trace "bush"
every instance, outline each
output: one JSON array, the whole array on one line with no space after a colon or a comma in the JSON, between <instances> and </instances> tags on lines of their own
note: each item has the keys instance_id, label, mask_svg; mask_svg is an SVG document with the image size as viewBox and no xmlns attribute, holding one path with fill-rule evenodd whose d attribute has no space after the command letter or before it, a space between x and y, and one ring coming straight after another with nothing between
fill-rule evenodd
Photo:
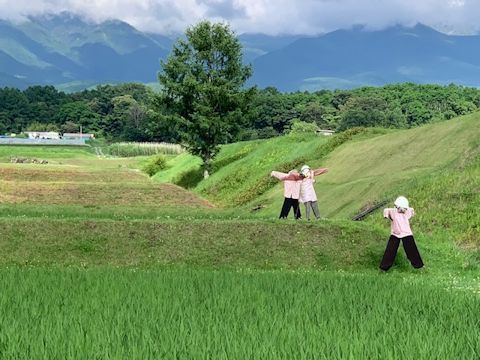
<instances>
[{"instance_id":1,"label":"bush","mask_svg":"<svg viewBox=\"0 0 480 360\"><path fill-rule=\"evenodd\" d=\"M300 134L316 134L317 130L319 130L318 126L314 123L309 123L302 121L293 121L291 127L289 134L293 135Z\"/></svg>"},{"instance_id":2,"label":"bush","mask_svg":"<svg viewBox=\"0 0 480 360\"><path fill-rule=\"evenodd\" d=\"M142 170L150 176L154 175L158 172L167 168L167 161L164 156L161 155L157 155L150 160L143 166Z\"/></svg>"}]
</instances>

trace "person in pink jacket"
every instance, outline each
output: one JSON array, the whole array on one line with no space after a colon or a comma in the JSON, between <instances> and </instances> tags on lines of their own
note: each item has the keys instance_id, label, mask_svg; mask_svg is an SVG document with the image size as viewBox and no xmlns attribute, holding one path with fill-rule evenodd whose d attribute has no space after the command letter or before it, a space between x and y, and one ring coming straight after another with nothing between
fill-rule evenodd
<instances>
[{"instance_id":1,"label":"person in pink jacket","mask_svg":"<svg viewBox=\"0 0 480 360\"><path fill-rule=\"evenodd\" d=\"M304 204L306 212L306 216L307 220L310 220L310 212L313 211L315 218L318 219L320 218L320 213L318 207L317 196L314 188L315 176L318 175L324 174L328 172L328 168L320 168L312 171L308 165L304 165L301 170L301 175L303 175L303 179L301 183L300 193L300 197L299 201Z\"/></svg>"},{"instance_id":2,"label":"person in pink jacket","mask_svg":"<svg viewBox=\"0 0 480 360\"><path fill-rule=\"evenodd\" d=\"M283 172L273 171L271 172L271 176L283 181L284 185L284 200L282 208L280 214L279 219L286 219L288 216L291 208L293 207L294 215L295 219L301 219L301 214L299 206L300 189L302 177L296 170L291 170L288 174Z\"/></svg>"},{"instance_id":3,"label":"person in pink jacket","mask_svg":"<svg viewBox=\"0 0 480 360\"><path fill-rule=\"evenodd\" d=\"M386 249L380 265L380 268L385 271L389 270L393 264L397 253L400 241L402 241L404 249L408 259L414 268L422 268L424 265L414 239L412 231L410 227L409 221L415 214L414 209L409 207L408 201L405 197L401 196L394 201L394 208L388 208L384 209L384 217L391 221L391 235L388 241Z\"/></svg>"}]
</instances>

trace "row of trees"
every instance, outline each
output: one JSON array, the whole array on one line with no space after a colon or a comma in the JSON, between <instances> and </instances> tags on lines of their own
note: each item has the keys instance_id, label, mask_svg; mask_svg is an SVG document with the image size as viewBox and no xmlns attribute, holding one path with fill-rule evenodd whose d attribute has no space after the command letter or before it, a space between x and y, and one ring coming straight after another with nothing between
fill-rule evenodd
<instances>
[{"instance_id":1,"label":"row of trees","mask_svg":"<svg viewBox=\"0 0 480 360\"><path fill-rule=\"evenodd\" d=\"M231 124L239 129L236 135L231 131L220 134L220 142L272 137L288 132L294 122L300 121L314 124L321 128L340 130L358 126L373 127L408 128L435 121L445 120L478 110L480 106L480 90L452 85L446 86L406 84L398 84L375 88L367 88L345 91L331 91L282 93L273 88L251 91L245 100L243 116L232 119ZM79 127L111 140L150 141L179 141L181 129L173 119L174 110L168 110L164 99L148 87L141 84L124 84L120 85L102 85L93 90L87 90L72 94L65 94L50 86L35 86L22 91L11 88L0 88L0 134L15 133L30 130L47 130L69 132L78 131ZM191 129L185 132L195 132Z\"/></svg>"},{"instance_id":2,"label":"row of trees","mask_svg":"<svg viewBox=\"0 0 480 360\"><path fill-rule=\"evenodd\" d=\"M409 128L430 122L444 120L476 111L480 106L480 90L453 85L446 86L432 85L419 85L411 83L388 85L381 87L369 87L346 91L321 91L313 93L303 93L299 92L287 94L279 93L275 88L269 88L259 91L255 98L253 108L256 114L252 117L253 125L257 136L266 137L282 134L291 127L293 121L303 121L309 123L315 123L318 127L333 130L343 130L356 126L371 127Z\"/></svg>"}]
</instances>

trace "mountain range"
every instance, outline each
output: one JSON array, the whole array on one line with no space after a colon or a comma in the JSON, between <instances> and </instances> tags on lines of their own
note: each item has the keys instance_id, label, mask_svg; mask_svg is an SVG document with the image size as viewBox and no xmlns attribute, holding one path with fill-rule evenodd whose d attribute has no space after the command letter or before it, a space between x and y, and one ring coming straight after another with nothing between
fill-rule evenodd
<instances>
[{"instance_id":1,"label":"mountain range","mask_svg":"<svg viewBox=\"0 0 480 360\"><path fill-rule=\"evenodd\" d=\"M273 86L283 91L310 90L341 88L351 88L368 85L381 85L397 82L436 83L441 84L455 83L470 86L480 86L480 35L461 36L445 34L424 25L419 24L413 27L395 26L382 30L370 31L360 26L316 36L248 34L240 34L239 38L244 48L244 61L253 65L254 73L248 84L262 87ZM0 20L0 85L22 88L35 84L54 85L63 90L74 91L102 83L136 82L156 83L160 65L159 60L167 58L176 37L142 32L122 21L116 20L95 23L70 13L32 17L26 21L18 23Z\"/></svg>"}]
</instances>

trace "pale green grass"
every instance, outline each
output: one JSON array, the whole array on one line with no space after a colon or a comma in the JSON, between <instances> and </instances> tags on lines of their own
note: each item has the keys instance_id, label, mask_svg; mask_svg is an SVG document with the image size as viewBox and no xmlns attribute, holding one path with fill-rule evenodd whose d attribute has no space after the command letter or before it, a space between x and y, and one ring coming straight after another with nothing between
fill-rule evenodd
<instances>
[{"instance_id":1,"label":"pale green grass","mask_svg":"<svg viewBox=\"0 0 480 360\"><path fill-rule=\"evenodd\" d=\"M91 217L84 219L64 217L59 213L55 219L44 217L32 218L8 216L0 219L2 234L0 241L0 265L69 265L152 266L187 265L196 268L224 268L283 269L377 269L386 239L382 232L360 224L333 222L310 225L303 223L294 224L276 221L271 222L237 219L228 220L212 213L212 219L205 216L196 218L184 205L184 215L177 211L173 218L144 219L131 220L119 217L114 221ZM443 263L442 268L461 270L461 262L453 258L448 264ZM407 270L403 258L399 257L398 266Z\"/></svg>"}]
</instances>

